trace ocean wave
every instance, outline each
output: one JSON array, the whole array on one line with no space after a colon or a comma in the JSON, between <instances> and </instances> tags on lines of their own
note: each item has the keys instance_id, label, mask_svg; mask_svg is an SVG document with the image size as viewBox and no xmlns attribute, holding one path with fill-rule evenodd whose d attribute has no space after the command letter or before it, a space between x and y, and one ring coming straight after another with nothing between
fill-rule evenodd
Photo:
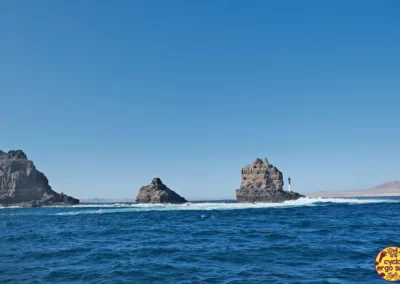
<instances>
[{"instance_id":1,"label":"ocean wave","mask_svg":"<svg viewBox=\"0 0 400 284\"><path fill-rule=\"evenodd\" d=\"M71 207L72 208L98 207L100 209L94 210L86 210L62 212L57 213L56 215L68 215L91 214L100 214L142 211L171 211L182 210L180 211L195 210L201 211L204 210L231 210L246 209L269 208L279 208L305 206L317 206L342 203L343 204L358 204L381 203L399 203L400 200L388 199L373 199L341 198L312 198L306 197L291 201L286 201L282 203L232 203L210 202L178 204L137 204L125 205L121 204L117 207L113 205L82 205Z\"/></svg>"}]
</instances>

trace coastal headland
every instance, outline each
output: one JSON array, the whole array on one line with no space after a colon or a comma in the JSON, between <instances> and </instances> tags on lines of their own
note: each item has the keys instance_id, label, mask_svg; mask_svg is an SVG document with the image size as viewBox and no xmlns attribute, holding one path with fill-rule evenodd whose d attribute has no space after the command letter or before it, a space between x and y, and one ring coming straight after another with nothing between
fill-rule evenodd
<instances>
[{"instance_id":1,"label":"coastal headland","mask_svg":"<svg viewBox=\"0 0 400 284\"><path fill-rule=\"evenodd\" d=\"M400 181L391 181L368 189L360 190L335 191L321 191L307 194L307 197L372 197L395 196L400 196Z\"/></svg>"}]
</instances>

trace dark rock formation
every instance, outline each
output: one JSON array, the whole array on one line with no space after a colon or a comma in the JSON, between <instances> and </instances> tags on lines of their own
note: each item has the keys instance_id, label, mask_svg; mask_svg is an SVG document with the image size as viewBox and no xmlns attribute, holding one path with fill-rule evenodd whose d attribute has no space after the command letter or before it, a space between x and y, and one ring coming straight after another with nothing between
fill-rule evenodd
<instances>
[{"instance_id":1,"label":"dark rock formation","mask_svg":"<svg viewBox=\"0 0 400 284\"><path fill-rule=\"evenodd\" d=\"M45 205L69 205L78 204L79 200L63 194L64 193L59 194L52 190L45 175L36 169L32 161L28 160L26 154L21 150L12 150L7 153L0 151L0 204L6 206L15 205L29 207L39 207Z\"/></svg>"},{"instance_id":2,"label":"dark rock formation","mask_svg":"<svg viewBox=\"0 0 400 284\"><path fill-rule=\"evenodd\" d=\"M140 189L136 201L138 203L171 203L178 204L187 202L187 200L179 195L162 183L162 181L158 178L154 178L151 184L145 186Z\"/></svg>"},{"instance_id":3,"label":"dark rock formation","mask_svg":"<svg viewBox=\"0 0 400 284\"><path fill-rule=\"evenodd\" d=\"M279 202L283 202L287 200L295 200L304 196L294 192L283 191L283 185L284 185L282 172L281 172L274 166L270 164L267 159L262 160L257 158L253 163L247 166L242 169L242 180L240 189L236 189L237 202L271 202L275 203Z\"/></svg>"},{"instance_id":4,"label":"dark rock formation","mask_svg":"<svg viewBox=\"0 0 400 284\"><path fill-rule=\"evenodd\" d=\"M246 188L244 189L237 189L236 194L237 202L261 202L276 203L280 203L289 200L296 200L304 196L298 193L272 189L250 189Z\"/></svg>"}]
</instances>

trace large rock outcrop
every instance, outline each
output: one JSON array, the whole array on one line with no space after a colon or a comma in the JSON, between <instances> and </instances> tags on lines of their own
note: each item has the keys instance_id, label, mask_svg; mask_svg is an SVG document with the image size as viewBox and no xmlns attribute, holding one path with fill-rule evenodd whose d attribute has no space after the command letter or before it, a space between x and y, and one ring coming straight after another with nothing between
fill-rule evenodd
<instances>
[{"instance_id":1,"label":"large rock outcrop","mask_svg":"<svg viewBox=\"0 0 400 284\"><path fill-rule=\"evenodd\" d=\"M162 181L158 178L154 178L151 184L145 186L140 189L136 201L138 203L171 203L178 204L185 203L188 201L162 183Z\"/></svg>"},{"instance_id":2,"label":"large rock outcrop","mask_svg":"<svg viewBox=\"0 0 400 284\"><path fill-rule=\"evenodd\" d=\"M4 206L15 205L30 207L39 207L45 205L71 205L79 203L79 200L63 194L64 193L59 194L52 190L45 175L36 169L33 162L27 159L27 157L22 150L12 150L7 153L0 151L0 204Z\"/></svg>"},{"instance_id":3,"label":"large rock outcrop","mask_svg":"<svg viewBox=\"0 0 400 284\"><path fill-rule=\"evenodd\" d=\"M269 163L267 159L262 160L258 158L251 164L242 169L242 179L240 189L236 189L237 202L270 202L274 203L283 202L287 200L295 200L304 196L294 192L283 191L284 182L282 173L274 166Z\"/></svg>"}]
</instances>

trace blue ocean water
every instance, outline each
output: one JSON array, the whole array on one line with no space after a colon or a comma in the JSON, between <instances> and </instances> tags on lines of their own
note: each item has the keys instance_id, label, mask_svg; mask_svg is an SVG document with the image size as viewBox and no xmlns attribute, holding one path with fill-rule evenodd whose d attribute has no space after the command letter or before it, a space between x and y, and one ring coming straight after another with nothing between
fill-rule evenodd
<instances>
[{"instance_id":1,"label":"blue ocean water","mask_svg":"<svg viewBox=\"0 0 400 284\"><path fill-rule=\"evenodd\" d=\"M90 205L66 208L0 208L0 283L7 283L386 283L375 273L374 260L380 249L400 243L400 221L397 215L400 198L386 198L346 199L314 199L306 198L282 204L243 204L212 202L187 205L136 205L121 207L114 207L110 205Z\"/></svg>"}]
</instances>

